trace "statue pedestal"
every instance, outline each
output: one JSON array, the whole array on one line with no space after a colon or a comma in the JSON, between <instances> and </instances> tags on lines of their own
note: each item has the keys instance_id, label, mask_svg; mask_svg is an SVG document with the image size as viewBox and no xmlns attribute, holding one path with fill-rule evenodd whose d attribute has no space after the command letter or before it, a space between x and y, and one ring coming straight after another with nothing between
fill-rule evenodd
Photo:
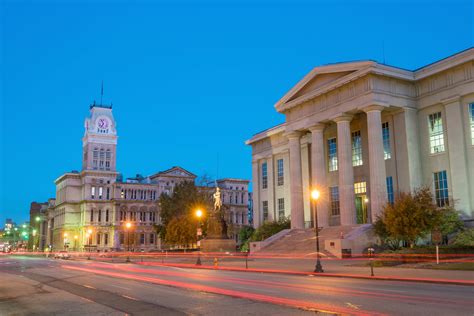
<instances>
[{"instance_id":1,"label":"statue pedestal","mask_svg":"<svg viewBox=\"0 0 474 316\"><path fill-rule=\"evenodd\" d=\"M235 252L236 250L236 242L232 239L206 239L208 238L201 240L200 243L201 247L200 248L202 252Z\"/></svg>"}]
</instances>

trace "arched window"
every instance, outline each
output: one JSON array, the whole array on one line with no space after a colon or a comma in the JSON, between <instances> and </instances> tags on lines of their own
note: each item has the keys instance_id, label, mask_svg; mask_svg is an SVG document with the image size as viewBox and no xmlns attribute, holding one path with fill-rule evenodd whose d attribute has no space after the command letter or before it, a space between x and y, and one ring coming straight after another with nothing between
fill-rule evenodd
<instances>
[{"instance_id":1,"label":"arched window","mask_svg":"<svg viewBox=\"0 0 474 316\"><path fill-rule=\"evenodd\" d=\"M111 150L109 149L107 149L105 153L105 168L106 170L110 170L111 164Z\"/></svg>"},{"instance_id":2,"label":"arched window","mask_svg":"<svg viewBox=\"0 0 474 316\"><path fill-rule=\"evenodd\" d=\"M97 169L98 167L99 152L98 148L94 148L93 153L93 162L92 160L93 169Z\"/></svg>"}]
</instances>

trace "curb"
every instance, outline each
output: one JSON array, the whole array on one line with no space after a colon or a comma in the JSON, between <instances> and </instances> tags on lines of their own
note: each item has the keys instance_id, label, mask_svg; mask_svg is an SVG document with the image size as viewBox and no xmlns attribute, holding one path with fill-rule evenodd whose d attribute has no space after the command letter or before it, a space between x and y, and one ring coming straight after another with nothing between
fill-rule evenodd
<instances>
[{"instance_id":1,"label":"curb","mask_svg":"<svg viewBox=\"0 0 474 316\"><path fill-rule=\"evenodd\" d=\"M204 265L198 266L191 264L176 264L145 262L134 262L135 264L149 266L163 266L196 269L215 270L226 271L243 272L266 273L274 274L295 275L303 276L326 277L346 278L370 280L389 281L411 282L436 284L453 285L474 286L474 281L454 280L433 279L425 278L406 278L386 276L369 276L349 274L325 273L306 272L283 270L257 269L253 268L246 269L242 268L224 267L220 267L216 268L212 266Z\"/></svg>"}]
</instances>

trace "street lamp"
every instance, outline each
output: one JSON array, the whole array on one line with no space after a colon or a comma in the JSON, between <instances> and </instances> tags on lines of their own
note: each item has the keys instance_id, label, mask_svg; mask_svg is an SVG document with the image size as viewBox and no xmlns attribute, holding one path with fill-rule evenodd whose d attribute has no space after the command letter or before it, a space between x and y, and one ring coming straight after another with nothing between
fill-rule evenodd
<instances>
[{"instance_id":1,"label":"street lamp","mask_svg":"<svg viewBox=\"0 0 474 316\"><path fill-rule=\"evenodd\" d=\"M203 215L203 213L201 209L197 209L195 213L195 214L198 219L197 237L198 249L198 255L196 263L196 265L202 265L201 261L200 252L200 243L199 236L202 235L201 226L201 218Z\"/></svg>"},{"instance_id":2,"label":"street lamp","mask_svg":"<svg viewBox=\"0 0 474 316\"><path fill-rule=\"evenodd\" d=\"M86 233L87 244L88 250L88 255L87 260L88 260L92 259L90 258L91 252L91 243L92 229L88 229Z\"/></svg>"},{"instance_id":3,"label":"street lamp","mask_svg":"<svg viewBox=\"0 0 474 316\"><path fill-rule=\"evenodd\" d=\"M35 219L36 222L39 222L41 220L40 216L36 216Z\"/></svg>"},{"instance_id":4,"label":"street lamp","mask_svg":"<svg viewBox=\"0 0 474 316\"><path fill-rule=\"evenodd\" d=\"M315 272L319 273L324 272L321 264L320 257L319 235L318 225L317 206L317 200L318 200L320 196L320 192L318 190L314 189L311 193L311 203L313 210L315 227L316 245L316 254L317 260L314 272Z\"/></svg>"},{"instance_id":5,"label":"street lamp","mask_svg":"<svg viewBox=\"0 0 474 316\"><path fill-rule=\"evenodd\" d=\"M64 240L64 250L66 250L68 240L67 242L67 240L68 234L66 233L63 234Z\"/></svg>"},{"instance_id":6,"label":"street lamp","mask_svg":"<svg viewBox=\"0 0 474 316\"><path fill-rule=\"evenodd\" d=\"M77 243L78 235L75 235L74 238L74 248L76 252L77 250Z\"/></svg>"},{"instance_id":7,"label":"street lamp","mask_svg":"<svg viewBox=\"0 0 474 316\"><path fill-rule=\"evenodd\" d=\"M129 254L130 248L129 231L132 225L131 222L127 222L125 225L126 230L127 234L127 257L126 261L127 263L130 262Z\"/></svg>"}]
</instances>

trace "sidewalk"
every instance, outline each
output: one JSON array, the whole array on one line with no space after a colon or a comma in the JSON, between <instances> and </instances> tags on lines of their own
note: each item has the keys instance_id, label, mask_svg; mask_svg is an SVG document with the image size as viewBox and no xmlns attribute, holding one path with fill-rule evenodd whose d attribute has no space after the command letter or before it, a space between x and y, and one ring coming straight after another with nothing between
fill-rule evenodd
<instances>
[{"instance_id":1,"label":"sidewalk","mask_svg":"<svg viewBox=\"0 0 474 316\"><path fill-rule=\"evenodd\" d=\"M397 267L374 267L374 277L371 276L370 266L354 266L369 262L365 259L346 259L342 260L330 259L321 259L324 273L313 273L316 261L311 259L269 258L253 258L250 255L247 262L248 269L246 266L245 258L236 258L230 256L218 259L217 269L235 271L240 271L304 275L312 275L332 277L342 277L402 281L423 282L449 284L469 285L474 286L474 271L424 269ZM187 268L194 268L215 269L214 262L214 257L203 254L201 257L202 266L196 266L197 256L194 254L181 257L173 256L150 258L133 258L132 262L145 265L160 265L173 266Z\"/></svg>"}]
</instances>

